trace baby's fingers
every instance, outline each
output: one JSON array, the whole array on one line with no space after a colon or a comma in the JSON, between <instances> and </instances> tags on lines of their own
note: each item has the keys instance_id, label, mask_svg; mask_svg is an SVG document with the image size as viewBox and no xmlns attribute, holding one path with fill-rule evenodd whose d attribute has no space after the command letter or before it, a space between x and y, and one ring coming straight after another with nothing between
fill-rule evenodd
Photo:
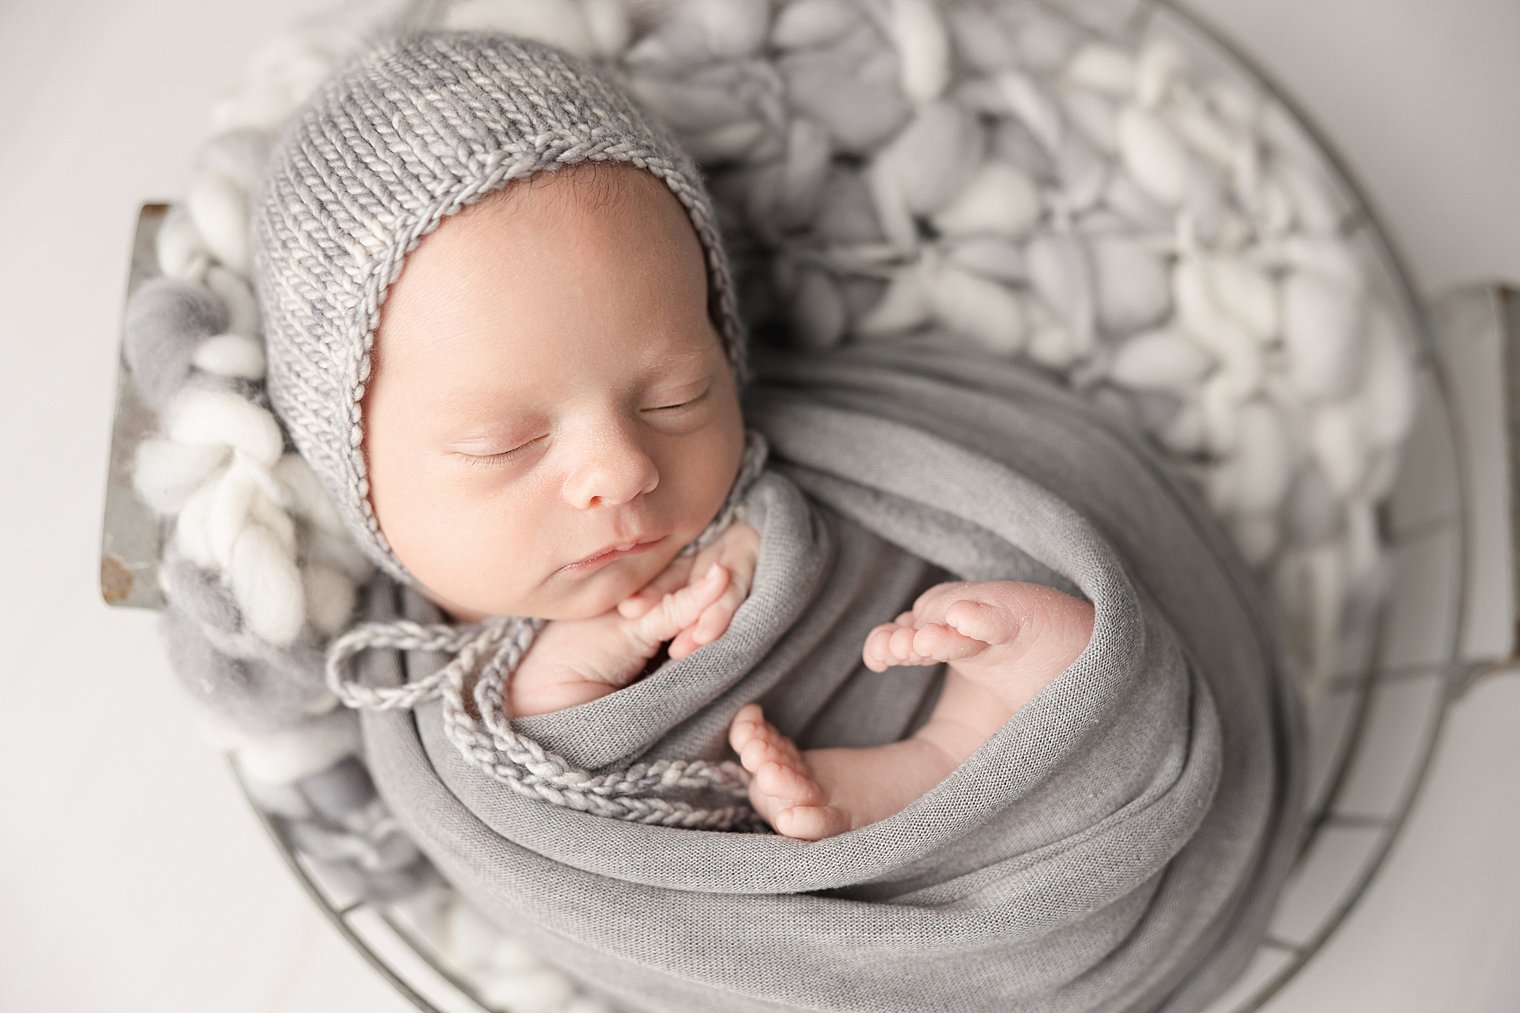
<instances>
[{"instance_id":1,"label":"baby's fingers","mask_svg":"<svg viewBox=\"0 0 1520 1013\"><path fill-rule=\"evenodd\" d=\"M715 640L727 630L735 613L745 596L736 583L738 575L731 575L729 586L720 599L707 607L695 624L682 632L671 645L669 653L672 659L679 659Z\"/></svg>"},{"instance_id":2,"label":"baby's fingers","mask_svg":"<svg viewBox=\"0 0 1520 1013\"><path fill-rule=\"evenodd\" d=\"M634 621L632 629L635 636L646 647L651 648L670 639L695 622L705 609L720 598L728 585L729 574L721 565L714 565L700 579L664 596L656 606Z\"/></svg>"},{"instance_id":3,"label":"baby's fingers","mask_svg":"<svg viewBox=\"0 0 1520 1013\"><path fill-rule=\"evenodd\" d=\"M676 558L656 577L617 605L617 611L625 618L633 619L644 615L668 594L688 584L693 572L693 561L689 555ZM699 572L707 572L705 567Z\"/></svg>"}]
</instances>

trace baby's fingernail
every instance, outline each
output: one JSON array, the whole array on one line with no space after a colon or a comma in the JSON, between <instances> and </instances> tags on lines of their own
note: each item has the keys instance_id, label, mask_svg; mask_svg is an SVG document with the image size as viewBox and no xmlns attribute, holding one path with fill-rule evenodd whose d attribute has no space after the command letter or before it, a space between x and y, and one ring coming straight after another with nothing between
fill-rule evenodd
<instances>
[{"instance_id":1,"label":"baby's fingernail","mask_svg":"<svg viewBox=\"0 0 1520 1013\"><path fill-rule=\"evenodd\" d=\"M721 569L720 564L714 563L704 575L703 581L710 582L717 578Z\"/></svg>"}]
</instances>

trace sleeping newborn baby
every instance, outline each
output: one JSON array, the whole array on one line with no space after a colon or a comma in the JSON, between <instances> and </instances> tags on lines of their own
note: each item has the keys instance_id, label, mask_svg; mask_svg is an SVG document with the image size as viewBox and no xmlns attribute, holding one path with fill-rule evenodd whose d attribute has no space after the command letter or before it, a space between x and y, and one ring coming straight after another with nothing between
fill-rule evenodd
<instances>
[{"instance_id":1,"label":"sleeping newborn baby","mask_svg":"<svg viewBox=\"0 0 1520 1013\"><path fill-rule=\"evenodd\" d=\"M740 518L723 527L747 450L742 414L743 348L708 196L693 165L617 91L542 47L486 36L423 36L403 45L471 53L454 85L499 106L490 137L476 124L460 127L459 148L416 163L413 179L342 177L365 145L390 146L410 128L407 119L367 120L361 97L324 97L334 148L286 147L267 184L255 267L270 345L270 398L368 552L458 622L527 615L548 620L508 682L508 716L543 714L596 700L722 637L754 579L760 535ZM751 702L732 719L727 739L750 776L749 797L757 812L782 835L816 841L895 814L947 775L1084 650L1092 633L1093 609L1087 601L1035 583L939 583L869 632L860 650L868 669L946 664L943 688L927 721L901 741L873 747L800 750ZM323 159L328 205L313 211L314 159ZM556 108L549 98L571 88L574 102Z\"/></svg>"}]
</instances>

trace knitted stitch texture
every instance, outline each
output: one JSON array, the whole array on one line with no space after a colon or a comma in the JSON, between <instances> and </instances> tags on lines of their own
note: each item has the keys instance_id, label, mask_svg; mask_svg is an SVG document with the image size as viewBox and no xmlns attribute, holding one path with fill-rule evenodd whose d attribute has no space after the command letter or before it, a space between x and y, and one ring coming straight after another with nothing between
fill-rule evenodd
<instances>
[{"instance_id":1,"label":"knitted stitch texture","mask_svg":"<svg viewBox=\"0 0 1520 1013\"><path fill-rule=\"evenodd\" d=\"M744 339L712 205L695 163L617 87L556 49L516 38L484 33L407 33L365 53L328 81L282 139L258 197L254 218L254 275L269 355L268 391L272 404L367 554L401 582L418 587L383 535L369 500L361 403L372 366L371 350L387 290L399 275L406 255L448 216L520 178L584 162L627 163L662 179L684 207L705 252L709 281L709 312L741 384L744 378Z\"/></svg>"}]
</instances>

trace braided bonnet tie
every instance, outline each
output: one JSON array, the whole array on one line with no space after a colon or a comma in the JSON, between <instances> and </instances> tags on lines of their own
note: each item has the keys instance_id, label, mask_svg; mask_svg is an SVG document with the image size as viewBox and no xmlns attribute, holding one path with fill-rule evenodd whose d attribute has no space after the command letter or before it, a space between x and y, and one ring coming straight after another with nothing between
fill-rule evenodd
<instances>
[{"instance_id":1,"label":"braided bonnet tie","mask_svg":"<svg viewBox=\"0 0 1520 1013\"><path fill-rule=\"evenodd\" d=\"M513 730L505 704L507 684L546 621L531 617L491 617L481 622L457 625L417 623L405 620L359 624L331 644L326 659L326 685L349 708L379 710L409 709L435 697L441 697L445 733L467 761L519 794L598 815L638 822L691 828L757 830L762 824L747 801L748 772L732 761L666 760L635 764L623 770L594 775ZM366 687L354 677L349 659L366 649L446 651L456 656L428 677L397 688ZM679 555L692 555L716 540L739 515L743 497L764 466L768 447L760 434L748 429L741 469L718 515ZM718 808L702 808L660 796L677 789L713 791L734 798L735 804ZM475 676L472 696L479 721L465 707L465 686Z\"/></svg>"}]
</instances>

